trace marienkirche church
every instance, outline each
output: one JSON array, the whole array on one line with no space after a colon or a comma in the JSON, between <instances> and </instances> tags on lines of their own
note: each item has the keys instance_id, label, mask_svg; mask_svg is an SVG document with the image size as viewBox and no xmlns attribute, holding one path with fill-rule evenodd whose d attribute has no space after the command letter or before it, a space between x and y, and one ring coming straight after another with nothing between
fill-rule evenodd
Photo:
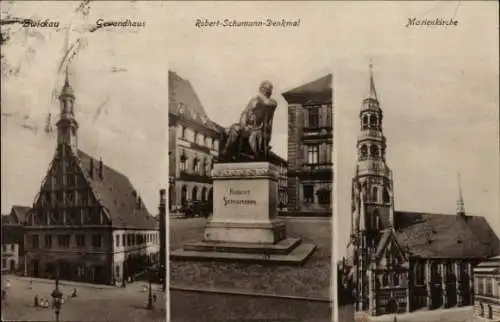
<instances>
[{"instance_id":1,"label":"marienkirche church","mask_svg":"<svg viewBox=\"0 0 500 322\"><path fill-rule=\"evenodd\" d=\"M459 195L456 215L451 215L402 211L395 211L394 206L393 175L386 162L386 140L382 128L383 112L379 103L370 66L370 96L363 100L360 114L360 131L357 142L358 158L354 177L352 181L352 201L351 240L348 247L348 258L343 260L340 267L344 283L350 284L356 294L356 311L364 311L371 315L409 312L421 309L435 309L471 305L473 300L473 267L480 261L499 254L499 240L484 217L466 215L461 192Z\"/></svg>"}]
</instances>

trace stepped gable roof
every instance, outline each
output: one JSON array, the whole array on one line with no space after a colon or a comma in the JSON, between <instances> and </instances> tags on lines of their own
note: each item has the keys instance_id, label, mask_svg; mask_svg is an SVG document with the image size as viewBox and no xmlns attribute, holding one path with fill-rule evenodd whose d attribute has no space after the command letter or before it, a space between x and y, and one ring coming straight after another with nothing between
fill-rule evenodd
<instances>
[{"instance_id":1,"label":"stepped gable roof","mask_svg":"<svg viewBox=\"0 0 500 322\"><path fill-rule=\"evenodd\" d=\"M220 131L221 127L217 124L209 119L192 85L189 81L182 78L176 73L169 70L169 114L177 115L178 116L194 122L215 131Z\"/></svg>"},{"instance_id":2,"label":"stepped gable roof","mask_svg":"<svg viewBox=\"0 0 500 322\"><path fill-rule=\"evenodd\" d=\"M142 229L149 230L158 229L158 222L148 211L146 207L143 203L139 209L137 205L138 194L129 179L121 173L103 163L103 180L99 176L99 161L94 160L94 174L92 178L89 175L90 161L92 157L78 149L78 157L80 161L81 167L91 187L96 194L96 197L108 211L110 215L113 227L117 228L138 229Z\"/></svg>"},{"instance_id":3,"label":"stepped gable roof","mask_svg":"<svg viewBox=\"0 0 500 322\"><path fill-rule=\"evenodd\" d=\"M396 211L394 214L394 220L396 237L401 246L410 251L412 256L427 258L488 258L499 253L500 247L500 241L484 217L472 216L463 217L456 215L452 215L412 212ZM388 222L388 216L383 216L382 221L386 226Z\"/></svg>"},{"instance_id":4,"label":"stepped gable roof","mask_svg":"<svg viewBox=\"0 0 500 322\"><path fill-rule=\"evenodd\" d=\"M289 104L317 104L332 103L332 95L333 91L332 86L332 74L329 74L318 79L285 92L282 95Z\"/></svg>"}]
</instances>

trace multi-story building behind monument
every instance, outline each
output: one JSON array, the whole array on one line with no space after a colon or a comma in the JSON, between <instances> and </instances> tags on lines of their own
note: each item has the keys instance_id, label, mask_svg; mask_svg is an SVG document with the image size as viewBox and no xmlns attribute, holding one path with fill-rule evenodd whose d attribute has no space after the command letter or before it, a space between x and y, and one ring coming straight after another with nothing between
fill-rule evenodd
<instances>
[{"instance_id":1,"label":"multi-story building behind monument","mask_svg":"<svg viewBox=\"0 0 500 322\"><path fill-rule=\"evenodd\" d=\"M288 104L288 168L287 172L288 180L288 213L311 213L330 216L332 211L333 149L333 138L332 75L330 74L319 79L293 89L282 94Z\"/></svg>"},{"instance_id":2,"label":"multi-story building behind monument","mask_svg":"<svg viewBox=\"0 0 500 322\"><path fill-rule=\"evenodd\" d=\"M24 226L26 218L26 214L30 211L29 207L14 205L9 214L2 215L1 230L2 228L2 272L8 272L12 273L21 271L25 268L24 253Z\"/></svg>"},{"instance_id":3,"label":"multi-story building behind monument","mask_svg":"<svg viewBox=\"0 0 500 322\"><path fill-rule=\"evenodd\" d=\"M221 132L223 128L209 119L195 91L190 82L182 78L173 71L169 71L169 148L170 156L169 179L169 207L171 211L179 209L189 201L203 201L211 204L213 193L211 171L218 157Z\"/></svg>"},{"instance_id":4,"label":"multi-story building behind monument","mask_svg":"<svg viewBox=\"0 0 500 322\"><path fill-rule=\"evenodd\" d=\"M351 241L348 247L348 257L342 264L344 271L354 288L356 296L356 309L372 315L409 312L421 309L433 309L472 305L474 292L473 281L473 268L480 262L499 253L499 240L484 217L466 215L459 180L459 193L456 215L450 215L404 211L394 211L394 195L393 174L386 161L387 145L382 126L383 112L375 88L373 76L370 68L370 94L362 103L359 114L360 122L360 131L357 142L357 163L352 183Z\"/></svg>"},{"instance_id":5,"label":"multi-story building behind monument","mask_svg":"<svg viewBox=\"0 0 500 322\"><path fill-rule=\"evenodd\" d=\"M61 279L107 284L126 279L146 269L148 265L158 262L160 243L158 221L149 213L141 199L140 195L126 176L107 165L101 160L87 154L78 148L78 123L75 118L74 107L75 95L66 75L66 80L59 97L60 103L60 118L57 124L57 146L55 154L33 204L32 210L28 213L25 228L25 246L28 276L37 277L53 277L58 274Z\"/></svg>"}]
</instances>

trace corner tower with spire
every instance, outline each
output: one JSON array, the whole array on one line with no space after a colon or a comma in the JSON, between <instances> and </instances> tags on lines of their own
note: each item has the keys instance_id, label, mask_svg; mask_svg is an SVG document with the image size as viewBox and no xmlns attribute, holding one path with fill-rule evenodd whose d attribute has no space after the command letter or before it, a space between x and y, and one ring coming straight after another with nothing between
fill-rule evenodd
<instances>
[{"instance_id":1,"label":"corner tower with spire","mask_svg":"<svg viewBox=\"0 0 500 322\"><path fill-rule=\"evenodd\" d=\"M70 147L74 154L76 155L78 150L77 137L78 124L75 118L74 107L74 103L76 98L72 87L69 82L68 76L68 72L66 69L65 81L64 85L59 96L60 106L60 116L59 120L56 125L58 130L57 137L57 143L59 148L62 145L66 145Z\"/></svg>"}]
</instances>

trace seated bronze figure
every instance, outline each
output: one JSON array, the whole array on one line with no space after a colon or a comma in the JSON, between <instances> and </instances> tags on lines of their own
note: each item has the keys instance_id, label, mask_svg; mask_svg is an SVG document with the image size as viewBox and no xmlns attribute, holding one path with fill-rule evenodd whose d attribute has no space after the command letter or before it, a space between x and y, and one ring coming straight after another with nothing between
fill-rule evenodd
<instances>
[{"instance_id":1,"label":"seated bronze figure","mask_svg":"<svg viewBox=\"0 0 500 322\"><path fill-rule=\"evenodd\" d=\"M238 162L261 161L269 161L269 153L271 148L269 144L271 139L273 118L277 105L276 101L271 98L273 86L269 81L263 81L259 88L259 94L250 100L247 106L241 114L239 122L232 125L222 133L221 144L223 148L219 156L219 162Z\"/></svg>"}]
</instances>

